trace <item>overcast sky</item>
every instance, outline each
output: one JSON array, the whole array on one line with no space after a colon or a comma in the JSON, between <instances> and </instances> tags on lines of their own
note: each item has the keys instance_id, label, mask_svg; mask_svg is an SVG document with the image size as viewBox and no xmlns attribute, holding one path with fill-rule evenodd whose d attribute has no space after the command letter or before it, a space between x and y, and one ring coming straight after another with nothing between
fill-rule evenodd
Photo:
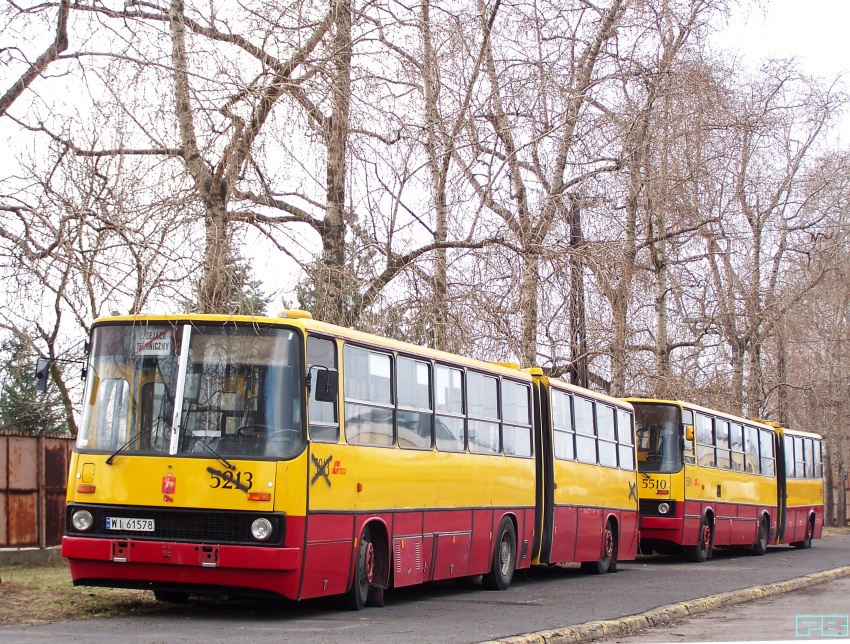
<instances>
[{"instance_id":1,"label":"overcast sky","mask_svg":"<svg viewBox=\"0 0 850 644\"><path fill-rule=\"evenodd\" d=\"M792 56L798 58L810 73L827 78L833 78L842 73L850 72L850 42L847 32L850 22L850 3L846 0L763 0L764 10L754 8L746 11L736 10L733 20L720 39L726 46L740 50L749 59L758 59L770 56L785 57Z\"/></svg>"}]
</instances>

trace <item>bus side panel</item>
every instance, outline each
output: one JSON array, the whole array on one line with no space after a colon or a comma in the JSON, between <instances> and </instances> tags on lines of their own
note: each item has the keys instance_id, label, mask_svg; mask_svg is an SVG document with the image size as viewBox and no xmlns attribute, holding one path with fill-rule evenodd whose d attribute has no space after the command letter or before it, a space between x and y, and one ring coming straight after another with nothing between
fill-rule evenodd
<instances>
[{"instance_id":1,"label":"bus side panel","mask_svg":"<svg viewBox=\"0 0 850 644\"><path fill-rule=\"evenodd\" d=\"M604 510L600 508L581 507L578 512L577 539L575 561L594 561L599 560L602 552L602 541Z\"/></svg>"},{"instance_id":2,"label":"bus side panel","mask_svg":"<svg viewBox=\"0 0 850 644\"><path fill-rule=\"evenodd\" d=\"M738 519L733 523L734 529L732 540L733 543L743 545L751 545L756 543L758 536L758 528L759 524L760 510L757 506L745 505L738 505Z\"/></svg>"},{"instance_id":3,"label":"bus side panel","mask_svg":"<svg viewBox=\"0 0 850 644\"><path fill-rule=\"evenodd\" d=\"M724 503L718 503L715 507L715 524L713 542L715 546L726 546L732 544L733 522L737 513L737 508L734 504Z\"/></svg>"},{"instance_id":4,"label":"bus side panel","mask_svg":"<svg viewBox=\"0 0 850 644\"><path fill-rule=\"evenodd\" d=\"M637 512L627 511L620 511L619 516L620 528L618 544L618 560L634 560L637 554L638 534L638 526L639 520Z\"/></svg>"},{"instance_id":5,"label":"bus side panel","mask_svg":"<svg viewBox=\"0 0 850 644\"><path fill-rule=\"evenodd\" d=\"M550 562L575 562L578 518L578 508L571 506L560 506L555 508L555 518Z\"/></svg>"},{"instance_id":6,"label":"bus side panel","mask_svg":"<svg viewBox=\"0 0 850 644\"><path fill-rule=\"evenodd\" d=\"M434 533L432 568L431 579L438 580L467 575L469 569L470 553L472 542L472 524L473 514L471 510L462 510L427 512L425 520L425 533Z\"/></svg>"},{"instance_id":7,"label":"bus side panel","mask_svg":"<svg viewBox=\"0 0 850 644\"><path fill-rule=\"evenodd\" d=\"M685 500L685 513L682 537L680 545L690 546L696 544L703 512L702 502L696 501L691 501Z\"/></svg>"},{"instance_id":8,"label":"bus side panel","mask_svg":"<svg viewBox=\"0 0 850 644\"><path fill-rule=\"evenodd\" d=\"M490 571L492 555L491 550L492 534L495 530L493 515L493 510L489 509L477 509L473 511L473 526L469 573L471 575L483 574Z\"/></svg>"},{"instance_id":9,"label":"bus side panel","mask_svg":"<svg viewBox=\"0 0 850 644\"><path fill-rule=\"evenodd\" d=\"M307 542L305 553L304 571L301 591L298 598L302 599L344 593L347 589L350 572L350 565L354 534L354 516L343 514L311 514L308 519Z\"/></svg>"}]
</instances>

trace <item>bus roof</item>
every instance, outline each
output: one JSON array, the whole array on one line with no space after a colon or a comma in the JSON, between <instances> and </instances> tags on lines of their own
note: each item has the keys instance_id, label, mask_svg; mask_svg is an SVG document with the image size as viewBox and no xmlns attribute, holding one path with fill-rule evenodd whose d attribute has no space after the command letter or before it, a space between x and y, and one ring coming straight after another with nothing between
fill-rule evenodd
<instances>
[{"instance_id":1,"label":"bus roof","mask_svg":"<svg viewBox=\"0 0 850 644\"><path fill-rule=\"evenodd\" d=\"M237 315L205 314L145 314L102 317L95 320L92 324L92 328L98 325L124 323L155 323L159 322L178 323L194 322L198 323L243 324L296 327L319 334L323 334L357 342L377 348L410 354L479 369L531 382L532 376L514 363L484 361L421 346L312 319L309 313L298 310L284 310L278 317Z\"/></svg>"},{"instance_id":2,"label":"bus roof","mask_svg":"<svg viewBox=\"0 0 850 644\"><path fill-rule=\"evenodd\" d=\"M773 429L777 429L776 425L768 422L763 419L748 419L714 409L700 406L694 403L684 401L646 398L625 398L633 404L645 403L674 405L692 410L698 412L722 417L728 420L750 425L757 425Z\"/></svg>"}]
</instances>

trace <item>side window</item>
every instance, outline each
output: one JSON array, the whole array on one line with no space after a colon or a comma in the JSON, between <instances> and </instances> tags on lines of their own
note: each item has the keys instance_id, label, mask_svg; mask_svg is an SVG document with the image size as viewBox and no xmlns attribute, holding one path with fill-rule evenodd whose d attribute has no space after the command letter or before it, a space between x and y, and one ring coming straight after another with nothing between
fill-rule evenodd
<instances>
[{"instance_id":1,"label":"side window","mask_svg":"<svg viewBox=\"0 0 850 644\"><path fill-rule=\"evenodd\" d=\"M604 466L613 467L617 467L617 452L615 428L615 416L613 407L596 402L595 408L596 414L596 421L598 436L598 447L599 463Z\"/></svg>"},{"instance_id":2,"label":"side window","mask_svg":"<svg viewBox=\"0 0 850 644\"><path fill-rule=\"evenodd\" d=\"M806 478L814 478L815 476L813 445L813 439L805 439L804 442L805 460Z\"/></svg>"},{"instance_id":3,"label":"side window","mask_svg":"<svg viewBox=\"0 0 850 644\"><path fill-rule=\"evenodd\" d=\"M574 404L575 420L577 460L584 463L597 464L596 443L594 425L593 402L578 396L573 397Z\"/></svg>"},{"instance_id":4,"label":"side window","mask_svg":"<svg viewBox=\"0 0 850 644\"><path fill-rule=\"evenodd\" d=\"M685 463L692 464L695 462L694 447L694 441L688 440L685 435L683 455ZM693 410L686 409L682 409L682 424L685 426L691 426L695 428L694 421L694 414Z\"/></svg>"},{"instance_id":5,"label":"side window","mask_svg":"<svg viewBox=\"0 0 850 644\"><path fill-rule=\"evenodd\" d=\"M401 448L431 449L432 445L432 414L430 378L431 365L426 362L398 356L396 363L396 373L398 409L397 416L397 442Z\"/></svg>"},{"instance_id":6,"label":"side window","mask_svg":"<svg viewBox=\"0 0 850 644\"><path fill-rule=\"evenodd\" d=\"M785 458L786 478L796 478L795 470L794 437L789 436L786 434L784 439L785 451Z\"/></svg>"},{"instance_id":7,"label":"side window","mask_svg":"<svg viewBox=\"0 0 850 644\"><path fill-rule=\"evenodd\" d=\"M730 425L729 421L719 419L715 419L715 439L717 467L721 469L731 470L731 454L729 441Z\"/></svg>"},{"instance_id":8,"label":"side window","mask_svg":"<svg viewBox=\"0 0 850 644\"><path fill-rule=\"evenodd\" d=\"M575 434L572 421L571 396L555 389L551 389L551 401L554 438L554 454L557 459L566 460L575 460Z\"/></svg>"},{"instance_id":9,"label":"side window","mask_svg":"<svg viewBox=\"0 0 850 644\"><path fill-rule=\"evenodd\" d=\"M345 424L345 433L347 442L376 445L393 445L393 416L391 378L391 357L386 354L370 351L356 346L346 345L344 352Z\"/></svg>"},{"instance_id":10,"label":"side window","mask_svg":"<svg viewBox=\"0 0 850 644\"><path fill-rule=\"evenodd\" d=\"M469 449L472 453L489 454L498 454L501 448L499 432L498 401L498 383L495 377L487 376L474 372L467 372L467 399L469 418L468 427Z\"/></svg>"},{"instance_id":11,"label":"side window","mask_svg":"<svg viewBox=\"0 0 850 644\"><path fill-rule=\"evenodd\" d=\"M823 477L822 454L822 441L815 439L813 447L814 455L814 474L815 478L822 479Z\"/></svg>"},{"instance_id":12,"label":"side window","mask_svg":"<svg viewBox=\"0 0 850 644\"><path fill-rule=\"evenodd\" d=\"M463 374L461 370L438 364L435 368L435 405L436 409L435 428L436 445L438 450L444 451L461 452L465 450L465 422L463 400Z\"/></svg>"},{"instance_id":13,"label":"side window","mask_svg":"<svg viewBox=\"0 0 850 644\"><path fill-rule=\"evenodd\" d=\"M503 380L501 401L502 405L502 436L505 455L524 456L532 456L530 389L528 385L507 380Z\"/></svg>"},{"instance_id":14,"label":"side window","mask_svg":"<svg viewBox=\"0 0 850 644\"><path fill-rule=\"evenodd\" d=\"M794 446L795 478L805 478L805 455L803 445L803 439L800 437L794 437L793 440Z\"/></svg>"},{"instance_id":15,"label":"side window","mask_svg":"<svg viewBox=\"0 0 850 644\"><path fill-rule=\"evenodd\" d=\"M697 412L696 417L696 426L697 452L698 464L703 467L714 467L716 463L714 448L713 423L713 419Z\"/></svg>"},{"instance_id":16,"label":"side window","mask_svg":"<svg viewBox=\"0 0 850 644\"><path fill-rule=\"evenodd\" d=\"M617 409L617 438L618 446L619 468L630 470L635 470L633 415L631 412L621 409Z\"/></svg>"},{"instance_id":17,"label":"side window","mask_svg":"<svg viewBox=\"0 0 850 644\"><path fill-rule=\"evenodd\" d=\"M750 426L745 426L745 465L747 473L753 473L757 474L761 473L758 429Z\"/></svg>"},{"instance_id":18,"label":"side window","mask_svg":"<svg viewBox=\"0 0 850 644\"><path fill-rule=\"evenodd\" d=\"M744 430L742 425L733 423L730 429L730 444L731 448L732 470L741 472L744 471L745 466L744 449Z\"/></svg>"},{"instance_id":19,"label":"side window","mask_svg":"<svg viewBox=\"0 0 850 644\"><path fill-rule=\"evenodd\" d=\"M775 464L774 453L773 432L765 429L759 429L759 442L761 457L761 474L772 477L775 476Z\"/></svg>"},{"instance_id":20,"label":"side window","mask_svg":"<svg viewBox=\"0 0 850 644\"><path fill-rule=\"evenodd\" d=\"M337 407L337 402L316 401L315 396L315 387L311 387L309 402L309 433L313 440L323 442L339 442L339 427ZM332 369L336 369L336 347L333 340L309 336L307 342L307 365L323 366ZM312 381L315 382L318 369L311 369L310 373Z\"/></svg>"}]
</instances>

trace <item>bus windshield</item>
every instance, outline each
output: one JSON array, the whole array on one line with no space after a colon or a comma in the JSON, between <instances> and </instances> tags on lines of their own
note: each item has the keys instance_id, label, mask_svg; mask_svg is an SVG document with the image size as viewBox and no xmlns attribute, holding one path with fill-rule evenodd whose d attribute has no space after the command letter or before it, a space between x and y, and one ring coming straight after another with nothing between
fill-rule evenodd
<instances>
[{"instance_id":1,"label":"bus windshield","mask_svg":"<svg viewBox=\"0 0 850 644\"><path fill-rule=\"evenodd\" d=\"M682 467L682 443L680 410L676 405L643 403L634 403L636 426L638 462L640 472L669 473L680 471Z\"/></svg>"},{"instance_id":2,"label":"bus windshield","mask_svg":"<svg viewBox=\"0 0 850 644\"><path fill-rule=\"evenodd\" d=\"M302 415L302 370L299 339L292 330L216 324L184 326L152 323L148 325L113 325L96 327L93 332L84 412L77 443L78 451L111 453L110 461L121 454L180 454L198 456L289 458L302 450L304 442Z\"/></svg>"}]
</instances>

